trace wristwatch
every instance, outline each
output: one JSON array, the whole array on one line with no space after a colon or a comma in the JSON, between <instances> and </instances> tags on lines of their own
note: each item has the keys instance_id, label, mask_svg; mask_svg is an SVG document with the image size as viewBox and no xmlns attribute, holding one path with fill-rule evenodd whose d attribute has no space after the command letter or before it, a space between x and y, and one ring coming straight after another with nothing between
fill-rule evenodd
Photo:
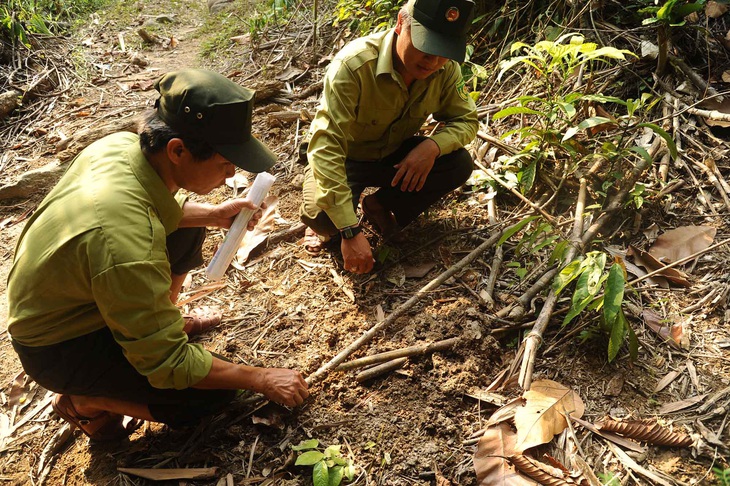
<instances>
[{"instance_id":1,"label":"wristwatch","mask_svg":"<svg viewBox=\"0 0 730 486\"><path fill-rule=\"evenodd\" d=\"M340 233L343 239L349 240L353 238L362 231L362 229L359 224L340 229Z\"/></svg>"}]
</instances>

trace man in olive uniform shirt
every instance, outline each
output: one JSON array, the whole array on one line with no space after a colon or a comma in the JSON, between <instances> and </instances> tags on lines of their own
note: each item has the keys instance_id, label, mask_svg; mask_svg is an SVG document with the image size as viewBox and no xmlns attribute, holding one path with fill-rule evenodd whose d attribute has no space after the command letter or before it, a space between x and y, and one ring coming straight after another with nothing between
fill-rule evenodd
<instances>
[{"instance_id":1,"label":"man in olive uniform shirt","mask_svg":"<svg viewBox=\"0 0 730 486\"><path fill-rule=\"evenodd\" d=\"M258 209L240 198L214 206L174 197L179 188L205 195L235 173L235 166L257 173L273 166L276 157L250 134L253 92L212 71L189 69L166 74L154 85L161 95L140 126L140 134L118 133L99 140L81 152L26 225L18 243L8 282L9 328L13 345L28 375L44 387L57 393L52 406L58 414L94 439L103 440L125 437L142 421L124 421L124 416L173 424L187 424L223 408L241 388L261 392L273 401L292 406L300 404L309 393L300 372L292 370L238 365L212 355L200 345L188 343L188 335L197 329L186 327L175 300L185 273L201 263L205 226L229 227L241 208Z\"/></svg>"},{"instance_id":2,"label":"man in olive uniform shirt","mask_svg":"<svg viewBox=\"0 0 730 486\"><path fill-rule=\"evenodd\" d=\"M307 153L309 165L305 174L301 219L309 227L305 243L311 250L318 251L322 242L340 233L345 269L355 273L366 273L372 270L374 260L369 242L360 229L356 212L359 197L366 187L379 187L377 192L364 198L362 202L363 213L386 238L391 238L435 202L464 183L472 172L472 159L464 148L476 135L478 124L475 104L465 91L459 64L465 58L467 34L473 15L474 3L470 0L410 0L400 11L394 29L360 38L345 46L333 60L326 73L320 105L310 130L311 137ZM431 114L440 123L435 132L427 137L414 136Z\"/></svg>"}]
</instances>

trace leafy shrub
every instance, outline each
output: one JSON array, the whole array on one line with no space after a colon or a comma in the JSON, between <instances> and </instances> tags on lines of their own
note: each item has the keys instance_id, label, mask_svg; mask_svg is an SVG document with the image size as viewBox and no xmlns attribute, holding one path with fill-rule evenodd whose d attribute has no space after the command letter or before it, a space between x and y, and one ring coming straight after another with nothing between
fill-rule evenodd
<instances>
[{"instance_id":1,"label":"leafy shrub","mask_svg":"<svg viewBox=\"0 0 730 486\"><path fill-rule=\"evenodd\" d=\"M99 8L105 0L5 0L0 7L0 39L7 41L13 45L20 43L30 47L29 35L37 34L48 35L58 30L59 21L68 20Z\"/></svg>"},{"instance_id":2,"label":"leafy shrub","mask_svg":"<svg viewBox=\"0 0 730 486\"><path fill-rule=\"evenodd\" d=\"M336 7L336 18L333 24L336 26L344 22L349 22L349 26L350 30L363 34L385 30L394 24L396 19L397 13L400 8L400 2L392 0L338 0Z\"/></svg>"}]
</instances>

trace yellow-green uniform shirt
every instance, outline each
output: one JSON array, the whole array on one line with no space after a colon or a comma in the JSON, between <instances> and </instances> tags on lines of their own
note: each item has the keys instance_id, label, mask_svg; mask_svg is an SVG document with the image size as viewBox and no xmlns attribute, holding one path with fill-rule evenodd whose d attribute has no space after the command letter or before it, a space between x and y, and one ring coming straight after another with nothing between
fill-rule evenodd
<instances>
[{"instance_id":1,"label":"yellow-green uniform shirt","mask_svg":"<svg viewBox=\"0 0 730 486\"><path fill-rule=\"evenodd\" d=\"M308 156L317 184L315 197L317 206L325 211L338 229L357 223L345 169L345 158L361 161L378 160L394 152L402 142L416 133L431 113L442 125L431 137L439 146L441 155L445 155L471 142L477 133L478 123L475 103L465 91L459 64L452 61L425 80L417 80L408 88L393 65L393 48L396 37L394 29L357 39L344 47L335 57L325 73L321 102L311 126Z\"/></svg>"},{"instance_id":2,"label":"yellow-green uniform shirt","mask_svg":"<svg viewBox=\"0 0 730 486\"><path fill-rule=\"evenodd\" d=\"M209 373L213 356L199 345L188 343L181 314L170 299L171 272L166 250L166 236L176 229L183 215L181 206L142 154L137 134L119 133L100 139L79 154L55 188L48 194L26 226L20 238L8 282L9 317L8 328L14 340L25 346L51 345L85 335L108 326L129 361L154 387L182 389L194 385Z\"/></svg>"}]
</instances>

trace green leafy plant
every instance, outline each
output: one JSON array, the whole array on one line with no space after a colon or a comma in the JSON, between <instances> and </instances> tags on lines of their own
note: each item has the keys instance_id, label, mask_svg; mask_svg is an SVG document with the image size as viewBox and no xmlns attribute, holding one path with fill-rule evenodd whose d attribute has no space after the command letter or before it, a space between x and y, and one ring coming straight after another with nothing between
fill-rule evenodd
<instances>
[{"instance_id":1,"label":"green leafy plant","mask_svg":"<svg viewBox=\"0 0 730 486\"><path fill-rule=\"evenodd\" d=\"M672 155L676 157L676 145L670 135L658 126L640 119L639 112L650 110L659 100L647 94L638 99L623 100L619 98L589 92L591 85L590 76L584 76L588 81L582 85L588 92L575 90L576 72L591 71L596 64L625 59L634 53L610 47L600 47L576 34L566 34L554 41L541 41L533 46L520 42L512 45L511 52L518 55L501 62L498 80L508 71L522 67L532 72L543 90L544 96L527 95L517 98L518 105L501 110L493 116L494 121L510 116L520 116L523 120L522 127L505 133L502 138L518 135L522 145L521 150L513 156L501 158L495 165L495 170L503 179L503 183L527 193L532 189L543 166L549 163L553 168L567 161L571 163L567 170L572 171L599 158L604 159L620 173L627 173L624 167L619 167L620 162L633 156L648 157L646 150L633 144L634 135L646 129L653 131L665 139ZM610 113L605 107L623 107L625 113Z\"/></svg>"},{"instance_id":2,"label":"green leafy plant","mask_svg":"<svg viewBox=\"0 0 730 486\"><path fill-rule=\"evenodd\" d=\"M341 445L332 445L326 448L322 451L319 450L319 441L316 439L310 439L292 447L293 450L300 452L294 465L301 466L312 466L312 470L313 486L339 486L345 477L349 481L353 480L355 472L355 467L352 459L343 457L341 451Z\"/></svg>"},{"instance_id":3,"label":"green leafy plant","mask_svg":"<svg viewBox=\"0 0 730 486\"><path fill-rule=\"evenodd\" d=\"M717 479L719 486L730 486L730 468L726 468L724 469L720 467L714 467L713 471Z\"/></svg>"},{"instance_id":4,"label":"green leafy plant","mask_svg":"<svg viewBox=\"0 0 730 486\"><path fill-rule=\"evenodd\" d=\"M48 13L43 11L42 6L34 1L9 0L4 5L0 6L0 30L14 45L18 42L30 47L28 35L34 33L51 34L47 26L47 21L52 20L52 16Z\"/></svg>"},{"instance_id":5,"label":"green leafy plant","mask_svg":"<svg viewBox=\"0 0 730 486\"><path fill-rule=\"evenodd\" d=\"M601 482L605 486L620 486L621 482L619 478L613 473L609 471L605 473L599 473L597 474Z\"/></svg>"},{"instance_id":6,"label":"green leafy plant","mask_svg":"<svg viewBox=\"0 0 730 486\"><path fill-rule=\"evenodd\" d=\"M630 353L633 359L638 355L638 339L625 316L622 306L626 284L625 269L618 263L613 263L608 271L604 273L607 257L606 253L594 251L572 261L561 270L554 282L554 290L558 294L575 279L576 283L569 311L563 321L563 325L567 324L586 309L594 311L602 311L599 322L600 328L609 337L608 350L608 362L613 361L628 336ZM585 336L590 336L595 333L589 333Z\"/></svg>"},{"instance_id":7,"label":"green leafy plant","mask_svg":"<svg viewBox=\"0 0 730 486\"><path fill-rule=\"evenodd\" d=\"M105 0L4 0L0 6L0 37L3 37L13 45L20 43L31 48L29 36L35 34L50 35L61 18L70 19L99 8Z\"/></svg>"},{"instance_id":8,"label":"green leafy plant","mask_svg":"<svg viewBox=\"0 0 730 486\"><path fill-rule=\"evenodd\" d=\"M400 2L389 0L338 0L336 7L336 17L333 24L335 26L347 21L350 30L363 34L385 30L395 23L396 15L400 7Z\"/></svg>"},{"instance_id":9,"label":"green leafy plant","mask_svg":"<svg viewBox=\"0 0 730 486\"><path fill-rule=\"evenodd\" d=\"M642 21L644 25L657 25L657 41L658 49L657 66L656 75L662 75L665 71L671 39L671 32L673 28L682 26L686 23L685 18L692 13L697 11L704 7L706 0L697 0L693 2L689 2L685 0L668 0L659 6L653 5L640 9L639 13L652 15Z\"/></svg>"}]
</instances>

